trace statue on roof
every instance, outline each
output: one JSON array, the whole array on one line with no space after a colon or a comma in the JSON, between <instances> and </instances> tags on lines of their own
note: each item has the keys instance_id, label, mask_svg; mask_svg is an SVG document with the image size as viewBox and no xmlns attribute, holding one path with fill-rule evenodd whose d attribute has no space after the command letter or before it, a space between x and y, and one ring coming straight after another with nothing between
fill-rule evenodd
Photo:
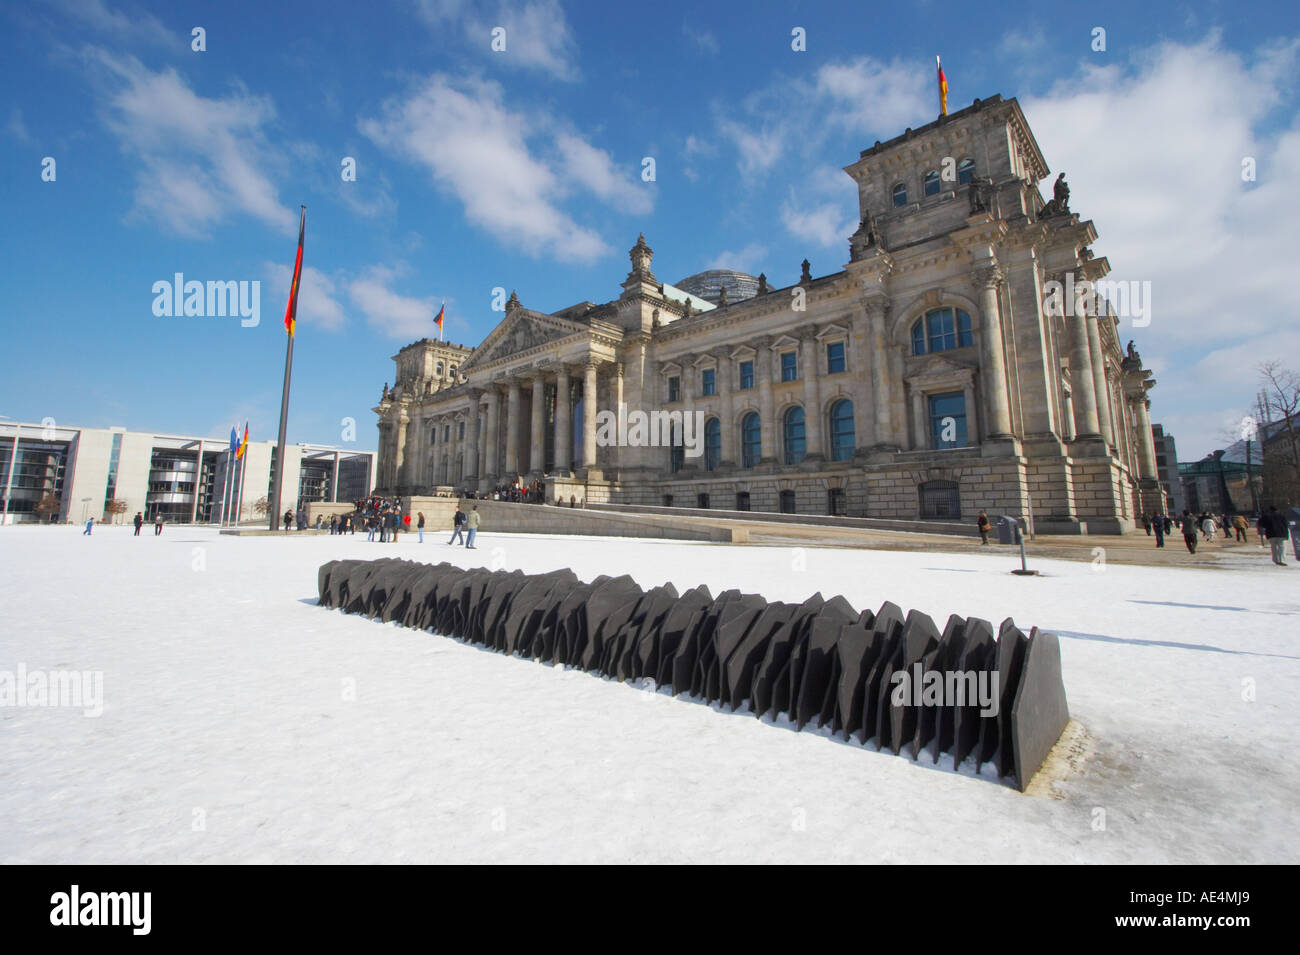
<instances>
[{"instance_id":1,"label":"statue on roof","mask_svg":"<svg viewBox=\"0 0 1300 955\"><path fill-rule=\"evenodd\" d=\"M769 291L766 278L765 273L760 273L758 280L758 285L757 294L761 295L765 294Z\"/></svg>"},{"instance_id":2,"label":"statue on roof","mask_svg":"<svg viewBox=\"0 0 1300 955\"><path fill-rule=\"evenodd\" d=\"M727 296L727 290L725 284L720 287L718 306L720 308L726 307L728 303Z\"/></svg>"},{"instance_id":3,"label":"statue on roof","mask_svg":"<svg viewBox=\"0 0 1300 955\"><path fill-rule=\"evenodd\" d=\"M801 273L800 284L811 283L812 279L810 272L810 262L805 258L801 265Z\"/></svg>"},{"instance_id":4,"label":"statue on roof","mask_svg":"<svg viewBox=\"0 0 1300 955\"><path fill-rule=\"evenodd\" d=\"M1059 215L1065 215L1070 213L1068 206L1070 189L1065 180L1065 173L1063 172L1058 175L1053 187L1053 199L1045 204L1038 218L1044 219Z\"/></svg>"}]
</instances>

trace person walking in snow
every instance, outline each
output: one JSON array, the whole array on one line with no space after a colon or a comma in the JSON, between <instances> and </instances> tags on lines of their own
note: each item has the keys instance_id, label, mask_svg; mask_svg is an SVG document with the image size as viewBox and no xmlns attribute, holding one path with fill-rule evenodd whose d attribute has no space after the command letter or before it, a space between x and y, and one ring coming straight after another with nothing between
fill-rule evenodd
<instances>
[{"instance_id":1,"label":"person walking in snow","mask_svg":"<svg viewBox=\"0 0 1300 955\"><path fill-rule=\"evenodd\" d=\"M1185 544L1189 553L1195 554L1198 541L1198 533L1195 520L1189 511L1184 510L1182 517L1182 532Z\"/></svg>"},{"instance_id":2,"label":"person walking in snow","mask_svg":"<svg viewBox=\"0 0 1300 955\"><path fill-rule=\"evenodd\" d=\"M458 538L464 544L463 527L466 521L466 516L458 504L453 517L453 533L448 542L449 546L455 543Z\"/></svg>"},{"instance_id":3,"label":"person walking in snow","mask_svg":"<svg viewBox=\"0 0 1300 955\"><path fill-rule=\"evenodd\" d=\"M1157 548L1163 548L1165 535L1165 516L1158 512L1153 517L1152 522Z\"/></svg>"},{"instance_id":4,"label":"person walking in snow","mask_svg":"<svg viewBox=\"0 0 1300 955\"><path fill-rule=\"evenodd\" d=\"M142 513L138 511L133 520L134 528L134 536L139 536L142 527L143 521Z\"/></svg>"},{"instance_id":5,"label":"person walking in snow","mask_svg":"<svg viewBox=\"0 0 1300 955\"><path fill-rule=\"evenodd\" d=\"M990 522L986 511L982 510L978 513L977 526L982 545L987 546L989 541Z\"/></svg>"},{"instance_id":6,"label":"person walking in snow","mask_svg":"<svg viewBox=\"0 0 1300 955\"><path fill-rule=\"evenodd\" d=\"M418 542L423 543L423 532L425 525L425 517L422 512L417 512L417 522Z\"/></svg>"},{"instance_id":7,"label":"person walking in snow","mask_svg":"<svg viewBox=\"0 0 1300 955\"><path fill-rule=\"evenodd\" d=\"M1280 566L1286 566L1285 557L1285 545L1289 537L1289 529L1284 515L1280 513L1276 505L1271 505L1266 513L1260 518L1269 543L1273 563Z\"/></svg>"},{"instance_id":8,"label":"person walking in snow","mask_svg":"<svg viewBox=\"0 0 1300 955\"><path fill-rule=\"evenodd\" d=\"M466 544L467 549L477 549L474 542L481 522L481 516L476 505L474 505L471 512L468 516L467 521L468 526Z\"/></svg>"},{"instance_id":9,"label":"person walking in snow","mask_svg":"<svg viewBox=\"0 0 1300 955\"><path fill-rule=\"evenodd\" d=\"M83 533L83 536L91 536L94 522L93 517L87 519Z\"/></svg>"},{"instance_id":10,"label":"person walking in snow","mask_svg":"<svg viewBox=\"0 0 1300 955\"><path fill-rule=\"evenodd\" d=\"M1239 513L1233 517L1232 526L1235 536L1237 542L1247 542L1247 522L1243 515Z\"/></svg>"},{"instance_id":11,"label":"person walking in snow","mask_svg":"<svg viewBox=\"0 0 1300 955\"><path fill-rule=\"evenodd\" d=\"M155 518L155 536L159 536L162 532L164 521L160 511Z\"/></svg>"}]
</instances>

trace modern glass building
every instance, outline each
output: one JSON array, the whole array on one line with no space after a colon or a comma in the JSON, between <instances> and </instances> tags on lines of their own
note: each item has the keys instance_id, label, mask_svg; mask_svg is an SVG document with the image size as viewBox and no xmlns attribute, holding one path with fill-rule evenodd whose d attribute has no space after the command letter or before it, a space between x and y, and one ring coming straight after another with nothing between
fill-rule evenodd
<instances>
[{"instance_id":1,"label":"modern glass building","mask_svg":"<svg viewBox=\"0 0 1300 955\"><path fill-rule=\"evenodd\" d=\"M40 424L0 422L0 522L82 522L90 518L117 523L129 523L137 512L149 523L159 516L167 523L201 523L231 520L265 520L257 502L270 495L275 442L250 443L244 459L235 462L226 440L127 431L122 428L94 429L57 426L49 420ZM374 485L375 452L301 444L286 448L285 469L288 489L280 496L285 508L318 501L353 501L368 494Z\"/></svg>"}]
</instances>

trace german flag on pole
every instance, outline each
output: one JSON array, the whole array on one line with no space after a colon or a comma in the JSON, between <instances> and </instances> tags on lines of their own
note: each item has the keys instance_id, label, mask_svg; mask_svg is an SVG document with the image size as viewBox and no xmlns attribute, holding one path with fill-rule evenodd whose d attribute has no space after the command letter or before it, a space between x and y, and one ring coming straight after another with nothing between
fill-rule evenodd
<instances>
[{"instance_id":1,"label":"german flag on pole","mask_svg":"<svg viewBox=\"0 0 1300 955\"><path fill-rule=\"evenodd\" d=\"M947 107L948 84L940 61L940 57L936 55L937 76L941 111L941 115L945 116L948 114Z\"/></svg>"},{"instance_id":2,"label":"german flag on pole","mask_svg":"<svg viewBox=\"0 0 1300 955\"><path fill-rule=\"evenodd\" d=\"M242 458L246 452L249 439L249 430L247 422L246 424L242 439L236 451L236 458L237 460Z\"/></svg>"},{"instance_id":3,"label":"german flag on pole","mask_svg":"<svg viewBox=\"0 0 1300 955\"><path fill-rule=\"evenodd\" d=\"M288 303L284 320L284 325L289 336L294 338L296 323L296 309L300 282L303 253L305 222L305 205L300 213L300 231L296 259Z\"/></svg>"}]
</instances>

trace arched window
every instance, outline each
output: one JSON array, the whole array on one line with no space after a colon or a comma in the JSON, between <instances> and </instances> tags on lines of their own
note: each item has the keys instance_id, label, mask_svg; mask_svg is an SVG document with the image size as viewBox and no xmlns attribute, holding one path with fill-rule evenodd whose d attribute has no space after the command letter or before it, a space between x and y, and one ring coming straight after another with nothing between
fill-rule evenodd
<instances>
[{"instance_id":1,"label":"arched window","mask_svg":"<svg viewBox=\"0 0 1300 955\"><path fill-rule=\"evenodd\" d=\"M753 468L759 463L761 452L761 435L760 416L754 412L750 412L743 417L741 426L742 446L742 466L746 468Z\"/></svg>"},{"instance_id":2,"label":"arched window","mask_svg":"<svg viewBox=\"0 0 1300 955\"><path fill-rule=\"evenodd\" d=\"M923 182L923 192L925 196L929 196L938 195L940 191L940 179L937 171L931 170L925 174Z\"/></svg>"},{"instance_id":3,"label":"arched window","mask_svg":"<svg viewBox=\"0 0 1300 955\"><path fill-rule=\"evenodd\" d=\"M721 451L721 430L719 418L714 417L707 420L704 427L704 454L706 470L713 471L719 466Z\"/></svg>"},{"instance_id":4,"label":"arched window","mask_svg":"<svg viewBox=\"0 0 1300 955\"><path fill-rule=\"evenodd\" d=\"M974 176L975 168L975 164L973 160L969 158L965 158L958 164L958 184L966 184L971 182Z\"/></svg>"},{"instance_id":5,"label":"arched window","mask_svg":"<svg viewBox=\"0 0 1300 955\"><path fill-rule=\"evenodd\" d=\"M441 376L443 372L443 362L439 361L435 363L435 373L437 376Z\"/></svg>"},{"instance_id":6,"label":"arched window","mask_svg":"<svg viewBox=\"0 0 1300 955\"><path fill-rule=\"evenodd\" d=\"M892 194L894 207L902 207L907 205L907 192L905 184L899 183L893 187Z\"/></svg>"},{"instance_id":7,"label":"arched window","mask_svg":"<svg viewBox=\"0 0 1300 955\"><path fill-rule=\"evenodd\" d=\"M784 462L788 465L796 465L803 461L806 451L805 419L803 409L798 406L793 406L786 411L783 421L783 432Z\"/></svg>"},{"instance_id":8,"label":"arched window","mask_svg":"<svg viewBox=\"0 0 1300 955\"><path fill-rule=\"evenodd\" d=\"M974 345L970 315L963 310L949 307L930 310L912 326L911 334L913 354L918 355Z\"/></svg>"},{"instance_id":9,"label":"arched window","mask_svg":"<svg viewBox=\"0 0 1300 955\"><path fill-rule=\"evenodd\" d=\"M855 449L854 410L852 400L840 399L831 406L829 417L830 442L833 461L845 461L851 458Z\"/></svg>"},{"instance_id":10,"label":"arched window","mask_svg":"<svg viewBox=\"0 0 1300 955\"><path fill-rule=\"evenodd\" d=\"M958 519L961 515L959 487L954 481L935 480L922 483L918 486L920 517L925 518L935 518Z\"/></svg>"}]
</instances>

